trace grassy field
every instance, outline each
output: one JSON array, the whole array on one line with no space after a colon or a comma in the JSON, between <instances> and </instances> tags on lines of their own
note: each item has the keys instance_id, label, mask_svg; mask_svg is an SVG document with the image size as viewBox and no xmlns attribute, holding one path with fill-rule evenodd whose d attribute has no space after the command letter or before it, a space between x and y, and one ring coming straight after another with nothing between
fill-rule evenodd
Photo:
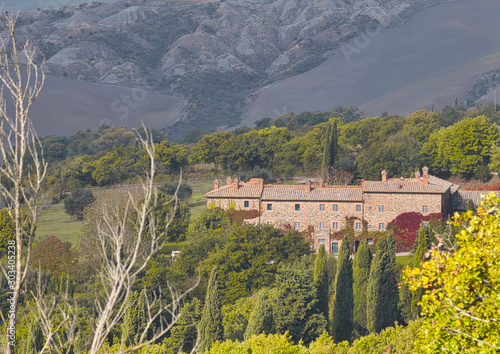
<instances>
[{"instance_id":1,"label":"grassy field","mask_svg":"<svg viewBox=\"0 0 500 354\"><path fill-rule=\"evenodd\" d=\"M409 256L397 256L396 259L397 264L408 265L411 259L411 257Z\"/></svg>"},{"instance_id":2,"label":"grassy field","mask_svg":"<svg viewBox=\"0 0 500 354\"><path fill-rule=\"evenodd\" d=\"M213 190L213 182L209 181L204 182L189 183L193 189L193 193L191 199L187 202L191 212L191 220L192 220L198 217L206 210L207 206L207 202L205 197L203 197L204 194L212 190Z\"/></svg>"},{"instance_id":3,"label":"grassy field","mask_svg":"<svg viewBox=\"0 0 500 354\"><path fill-rule=\"evenodd\" d=\"M44 209L39 216L37 221L36 236L37 240L43 240L51 236L56 236L64 242L69 242L74 245L77 242L78 238L82 236L81 227L81 222L65 213L63 202L51 205Z\"/></svg>"},{"instance_id":4,"label":"grassy field","mask_svg":"<svg viewBox=\"0 0 500 354\"><path fill-rule=\"evenodd\" d=\"M43 240L51 236L56 236L64 242L69 242L73 245L77 243L78 239L83 235L81 228L82 222L70 216L64 212L64 202L48 206L44 209L39 216L37 224L36 234L37 240ZM208 181L206 182L191 183L193 190L193 194L188 203L191 210L191 220L199 217L206 208L206 198L202 196L213 188L213 183ZM105 198L109 193L113 193L113 189L94 192L95 198ZM178 249L178 245L172 245L174 249Z\"/></svg>"}]
</instances>

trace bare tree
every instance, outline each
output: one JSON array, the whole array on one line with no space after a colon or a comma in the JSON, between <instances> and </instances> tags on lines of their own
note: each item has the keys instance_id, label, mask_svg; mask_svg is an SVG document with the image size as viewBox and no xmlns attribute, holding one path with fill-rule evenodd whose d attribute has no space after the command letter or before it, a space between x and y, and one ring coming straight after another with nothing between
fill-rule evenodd
<instances>
[{"instance_id":1,"label":"bare tree","mask_svg":"<svg viewBox=\"0 0 500 354\"><path fill-rule=\"evenodd\" d=\"M156 168L154 159L155 151L151 134L146 130L146 138L138 137L149 158L148 171L137 187L123 191L113 198L97 200L88 212L91 234L85 241L91 254L92 262L98 263L97 272L100 284L95 299L96 316L91 335L88 352L94 354L101 350L113 329L120 325L127 310L132 304L133 293L132 288L140 274L154 255L164 244L166 230L175 213L171 213L171 217L164 229L159 231L153 210L157 204L157 191L153 182ZM48 300L43 298L43 287L39 286L37 292L32 294L36 301L36 307L31 310L38 320L44 331L45 345L40 353L65 353L71 351L71 341L77 341L79 334L76 327L77 304L69 305L69 298L64 298L64 304L58 304L55 296ZM167 282L169 293L167 298L160 290L153 294L146 295L146 322L142 324L140 332L135 334L133 343L122 342L118 353L133 352L149 344L154 343L168 332L180 317L181 299L198 284L200 278L187 292L179 293ZM177 191L170 202L174 211L177 205ZM57 312L57 324L52 319Z\"/></svg>"},{"instance_id":2,"label":"bare tree","mask_svg":"<svg viewBox=\"0 0 500 354\"><path fill-rule=\"evenodd\" d=\"M37 217L41 207L36 203L47 168L43 155L43 150L29 117L30 109L41 91L45 77L35 58L36 54L29 42L24 43L19 50L14 31L17 15L4 15L6 39L0 38L0 139L0 176L5 183L0 183L0 194L8 203L11 216L16 226L16 240L9 241L7 263L2 265L3 274L9 280L11 309L9 314L2 314L8 337L4 353L12 354L15 343L15 319L24 282L28 273L31 249ZM166 230L158 230L153 210L157 203L157 193L153 182L155 174L155 149L151 134L146 133L146 137L139 139L149 158L149 167L137 188L127 192L122 204L118 205L104 202L96 205L101 216L94 220L96 246L94 252L99 264L98 273L101 288L95 299L96 316L89 343L89 353L95 354L102 348L108 335L120 323L131 302L132 287L153 256L164 244ZM39 271L38 286L30 292L34 304L29 308L42 329L45 343L38 353L69 353L81 335L77 330L78 304L70 299L67 292L59 297L46 294L46 288ZM121 353L131 352L154 342L170 330L180 316L180 303L182 298L198 284L199 278L192 288L181 294L168 284L170 292L168 299L159 291L146 297L148 311L142 332L137 335L133 343L122 344ZM170 201L174 210L177 205L177 196ZM28 211L28 218L21 210Z\"/></svg>"},{"instance_id":3,"label":"bare tree","mask_svg":"<svg viewBox=\"0 0 500 354\"><path fill-rule=\"evenodd\" d=\"M40 142L29 117L30 109L40 93L44 83L45 75L36 61L36 53L29 41L18 47L14 31L17 15L0 14L5 26L6 38L0 38L0 82L2 86L0 92L0 173L5 182L0 184L0 194L7 202L11 217L15 223L15 240L9 241L7 251L8 255L6 264L2 264L2 271L8 280L10 293L9 301L11 305L8 315L3 317L7 328L8 339L5 351L8 354L12 353L15 337L15 320L22 289L22 285L26 278L30 257L30 253L39 207L36 202L46 171L47 166L44 161ZM23 215L21 207L29 213L28 218ZM27 159L31 160L30 165L25 164Z\"/></svg>"}]
</instances>

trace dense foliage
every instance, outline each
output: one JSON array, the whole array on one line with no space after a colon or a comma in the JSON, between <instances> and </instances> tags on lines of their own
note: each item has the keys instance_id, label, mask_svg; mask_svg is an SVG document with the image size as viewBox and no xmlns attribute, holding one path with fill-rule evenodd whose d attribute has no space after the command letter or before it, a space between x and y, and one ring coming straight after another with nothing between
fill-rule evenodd
<instances>
[{"instance_id":1,"label":"dense foliage","mask_svg":"<svg viewBox=\"0 0 500 354\"><path fill-rule=\"evenodd\" d=\"M440 263L437 269L424 259L435 237L421 222L429 222L433 230L442 231L440 215L403 214L391 222L387 232L363 230L359 235L353 228L354 219L346 220L346 226L331 237L344 240L338 258L326 255L324 247L314 256L309 241L298 231L277 229L270 225L246 225L243 220L258 216L258 211L209 209L196 219L191 218L188 202L193 190L188 186L171 182L181 169L190 177L235 173L241 176L262 176L269 180L302 174L323 176L333 183L351 183L358 178L379 179L381 169L387 169L390 175L410 177L416 169L427 163L435 174L443 169L479 178L500 166L498 114L491 110L464 110L459 107L448 107L441 112L418 111L405 117L385 115L359 120L362 113L355 109L336 109L334 113L311 112L258 121L256 129L242 128L234 131L208 134L190 145L173 144L157 133L155 142L158 176L157 204L151 211L160 221L157 229L172 243L152 258L138 276L138 281L124 317L110 334L104 351L111 353L132 345L142 330L148 308L144 300L158 289L166 294L169 288L185 289L196 283L198 274L201 278L200 285L184 299L180 318L170 332L141 351L155 353L190 352L197 344L199 328L204 348L215 343L210 352L241 352L282 349L287 352L310 353L333 353L386 352L388 347L401 352L414 352L413 341L420 323L434 342L419 339L423 349L449 345L474 352L474 345L487 352L487 343L498 345L490 334L498 330L489 317L499 306L490 296L495 289L495 265L496 239L491 238L497 203L491 200L473 217L473 209L461 220L476 237L474 242L464 234L458 237L462 247L450 251L432 254ZM38 275L47 283L46 292L61 297L66 275L70 276L68 301L79 299L79 330L83 338L91 331L96 311L93 293L100 285L95 250L99 243L95 236L96 220L100 220L99 199L82 212L84 205L92 202L89 193L80 191L83 187L94 186L104 187L131 182L145 171L145 152L138 147L136 136L126 129L103 126L96 130L81 131L69 138L47 137L42 140L50 165L47 186L55 200L71 191L66 203L87 219L84 228L85 238L70 249L55 237L38 243L31 253L32 268L26 283L26 295L32 290ZM394 250L413 252L413 284L398 289L399 276ZM21 313L20 333L34 333L22 343L28 348L40 347L44 336L32 315ZM0 210L0 252L13 233L7 209ZM128 206L119 193L103 191L104 199L118 209ZM460 294L449 294L452 280L462 287L469 300L463 300ZM89 343L83 339L70 350L77 352L88 350ZM460 318L460 325L449 319L465 312L480 319ZM476 258L464 252L471 249L465 240L480 250ZM133 217L122 224L123 228L132 230L135 225ZM421 311L441 327L436 327L426 318L415 321ZM353 263L350 249L361 240ZM172 248L182 252L173 261L170 256ZM444 260L452 260L456 267L448 269ZM209 319L217 319L217 324L209 331ZM441 299L452 299L455 307L445 304ZM490 282L493 291L481 282L483 278ZM362 241L369 238L376 243L369 246ZM376 245L377 251L372 261L370 252ZM180 198L176 202L169 199L174 193ZM464 151L456 152L451 146L459 146ZM217 283L212 273L215 268L218 274ZM395 326L395 320L409 327ZM412 246L420 229L418 243ZM126 253L128 245L124 244L121 252ZM0 299L8 295L2 289ZM476 301L479 295L487 301ZM28 297L22 297L23 307ZM457 135L465 135L462 142Z\"/></svg>"},{"instance_id":2,"label":"dense foliage","mask_svg":"<svg viewBox=\"0 0 500 354\"><path fill-rule=\"evenodd\" d=\"M246 128L237 129L232 132L217 132L200 137L188 145L180 145L165 140L160 133L156 133L156 150L159 173L167 178L171 174L176 174L182 167L189 174L197 174L196 164L208 164L216 171L250 177L274 175L278 178L304 174L314 175L328 166L341 174L349 174L348 184L355 179L378 180L383 169L387 170L390 177L411 177L415 170L427 165L435 175L442 170L473 176L484 181L489 180L489 171L497 172L500 165L500 131L497 125L500 121L500 115L487 105L478 109L465 110L460 107L447 107L440 112L417 111L406 116L384 115L359 120L361 113L354 108L337 108L331 112L306 112L299 114L288 114L277 119L267 118L257 122L255 129ZM103 126L96 130L80 131L70 138L48 137L41 140L51 162L50 176L48 180L56 192L92 185L107 186L133 179L144 171L144 156L138 147L133 132L123 127L116 128Z\"/></svg>"},{"instance_id":3,"label":"dense foliage","mask_svg":"<svg viewBox=\"0 0 500 354\"><path fill-rule=\"evenodd\" d=\"M458 353L497 353L500 347L498 312L500 307L500 300L498 296L500 289L500 225L498 221L500 217L500 201L492 192L481 204L476 213L469 211L455 218L455 223L464 224L464 228L455 236L459 247L442 250L434 247L430 259L422 263L421 268L406 269L406 274L411 290L423 289L421 306L424 319L417 343L418 352L427 353L443 352Z\"/></svg>"},{"instance_id":4,"label":"dense foliage","mask_svg":"<svg viewBox=\"0 0 500 354\"><path fill-rule=\"evenodd\" d=\"M83 212L86 207L95 201L95 198L91 190L85 189L77 189L72 192L70 196L64 199L64 208L66 213L72 216L76 216L79 219L83 219Z\"/></svg>"}]
</instances>

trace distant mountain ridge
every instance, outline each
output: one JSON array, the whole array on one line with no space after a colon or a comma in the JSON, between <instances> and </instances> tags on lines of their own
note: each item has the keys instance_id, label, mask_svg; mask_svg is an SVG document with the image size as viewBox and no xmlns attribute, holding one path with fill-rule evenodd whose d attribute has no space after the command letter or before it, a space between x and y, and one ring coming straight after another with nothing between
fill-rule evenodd
<instances>
[{"instance_id":1,"label":"distant mountain ridge","mask_svg":"<svg viewBox=\"0 0 500 354\"><path fill-rule=\"evenodd\" d=\"M446 0L301 0L191 1L124 0L111 4L82 4L56 10L44 9L21 13L17 30L19 38L32 39L46 57L46 70L48 74L74 80L142 88L167 94L186 102L176 122L170 129L172 138L180 138L186 130L210 131L236 125L241 121L241 112L252 99L252 95L257 89L307 71L319 65L339 50L348 40L365 33L403 24L416 13Z\"/></svg>"},{"instance_id":2,"label":"distant mountain ridge","mask_svg":"<svg viewBox=\"0 0 500 354\"><path fill-rule=\"evenodd\" d=\"M90 0L2 0L0 4L3 4L6 11L14 12L19 11L24 11L38 9L56 9L60 8L64 6L69 6L78 5L82 3L90 3ZM119 0L101 0L98 2L109 3L115 2Z\"/></svg>"}]
</instances>

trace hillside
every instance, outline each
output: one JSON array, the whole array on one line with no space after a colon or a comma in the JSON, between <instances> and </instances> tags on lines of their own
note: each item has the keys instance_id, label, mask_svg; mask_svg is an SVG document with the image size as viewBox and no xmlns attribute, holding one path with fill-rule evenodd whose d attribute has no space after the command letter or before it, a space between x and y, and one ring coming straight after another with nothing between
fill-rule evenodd
<instances>
[{"instance_id":1,"label":"hillside","mask_svg":"<svg viewBox=\"0 0 500 354\"><path fill-rule=\"evenodd\" d=\"M4 6L4 10L13 12L18 11L24 11L38 9L56 9L60 8L64 6L69 6L78 5L81 3L89 3L89 0L4 0L1 2ZM110 3L118 1L116 0L100 0L99 2L106 3Z\"/></svg>"},{"instance_id":2,"label":"hillside","mask_svg":"<svg viewBox=\"0 0 500 354\"><path fill-rule=\"evenodd\" d=\"M362 45L364 39L356 39L350 42L333 56L319 66L303 74L292 77L261 90L245 113L243 124L249 124L265 116L276 117L290 111L299 112L310 110L330 111L337 106L359 106L368 116L375 116L385 111L395 114L407 114L418 109L440 110L447 105L454 105L456 98L459 104L465 105L468 97L472 106L493 101L494 95L491 89L499 82L500 54L500 33L497 28L500 15L500 3L495 0L482 0L476 1L458 0L453 2L439 5L421 12L401 27L382 30L371 37Z\"/></svg>"},{"instance_id":3,"label":"hillside","mask_svg":"<svg viewBox=\"0 0 500 354\"><path fill-rule=\"evenodd\" d=\"M424 8L437 4L441 0L398 1L394 0L372 1L318 0L294 1L175 1L129 0L108 4L96 3L63 8L59 10L43 9L22 13L18 27L18 37L32 39L47 59L46 70L48 74L69 79L60 95L60 106L69 105L64 98L71 80L141 88L174 96L186 102L171 136L179 138L183 132L192 128L205 131L235 125L240 122L242 110L249 96L261 87L307 71L317 66L333 55L345 42L368 30L378 31L379 27L393 27L403 24L416 13ZM80 111L68 106L68 114ZM83 100L75 104L85 106L89 104Z\"/></svg>"}]
</instances>

